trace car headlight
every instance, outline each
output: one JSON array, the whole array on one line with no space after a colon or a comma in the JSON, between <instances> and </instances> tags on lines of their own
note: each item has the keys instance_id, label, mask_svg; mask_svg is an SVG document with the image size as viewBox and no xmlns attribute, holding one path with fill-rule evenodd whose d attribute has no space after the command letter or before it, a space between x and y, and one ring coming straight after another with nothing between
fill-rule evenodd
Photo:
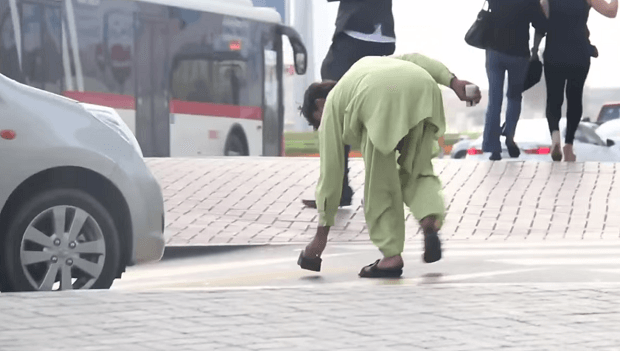
<instances>
[{"instance_id":1,"label":"car headlight","mask_svg":"<svg viewBox=\"0 0 620 351\"><path fill-rule=\"evenodd\" d=\"M80 104L97 119L115 131L132 146L141 157L144 157L140 146L136 138L127 125L114 109L97 105L82 103Z\"/></svg>"}]
</instances>

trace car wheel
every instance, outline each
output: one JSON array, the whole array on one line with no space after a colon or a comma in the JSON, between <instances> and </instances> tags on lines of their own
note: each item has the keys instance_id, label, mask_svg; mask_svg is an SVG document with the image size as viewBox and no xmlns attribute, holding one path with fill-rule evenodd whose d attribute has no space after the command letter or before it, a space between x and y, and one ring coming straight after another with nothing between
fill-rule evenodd
<instances>
[{"instance_id":1,"label":"car wheel","mask_svg":"<svg viewBox=\"0 0 620 351\"><path fill-rule=\"evenodd\" d=\"M232 132L227 139L225 149L225 156L247 156L247 154L244 141L238 132Z\"/></svg>"},{"instance_id":2,"label":"car wheel","mask_svg":"<svg viewBox=\"0 0 620 351\"><path fill-rule=\"evenodd\" d=\"M453 158L456 159L463 159L465 158L467 154L467 150L458 150L460 151L456 152Z\"/></svg>"},{"instance_id":3,"label":"car wheel","mask_svg":"<svg viewBox=\"0 0 620 351\"><path fill-rule=\"evenodd\" d=\"M1 268L3 280L2 285L5 291L38 291L84 289L108 289L117 275L120 262L120 249L118 233L111 216L102 204L86 192L75 189L54 189L35 195L17 210L4 237L4 249Z\"/></svg>"}]
</instances>

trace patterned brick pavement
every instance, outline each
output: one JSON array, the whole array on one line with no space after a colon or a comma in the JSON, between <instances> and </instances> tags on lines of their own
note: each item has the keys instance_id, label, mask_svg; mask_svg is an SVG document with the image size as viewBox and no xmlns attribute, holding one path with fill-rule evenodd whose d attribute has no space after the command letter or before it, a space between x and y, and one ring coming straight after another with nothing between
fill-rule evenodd
<instances>
[{"instance_id":1,"label":"patterned brick pavement","mask_svg":"<svg viewBox=\"0 0 620 351\"><path fill-rule=\"evenodd\" d=\"M546 350L620 350L619 311L620 285L612 284L456 285L403 285L395 283L360 281L353 286L325 286L320 284L313 288L225 290L145 293L126 293L110 291L4 294L0 295L0 351L101 350L288 350L373 350L408 350L487 351L506 350L535 351Z\"/></svg>"},{"instance_id":2,"label":"patterned brick pavement","mask_svg":"<svg viewBox=\"0 0 620 351\"><path fill-rule=\"evenodd\" d=\"M482 162L435 160L435 168L443 182L448 215L442 232L445 240L508 240L607 239L616 240L620 238L620 217L616 214L620 206L620 184L616 178L617 165L610 163ZM319 160L315 158L214 158L210 159L150 159L146 161L163 187L167 211L167 245L302 243L311 239L316 227L316 211L302 206L301 198L312 198L319 172ZM330 240L337 242L369 241L361 205L364 171L362 159L353 159L351 163L351 184L356 193L353 206L340 210ZM419 229L412 216L408 214L406 240L417 240Z\"/></svg>"}]
</instances>

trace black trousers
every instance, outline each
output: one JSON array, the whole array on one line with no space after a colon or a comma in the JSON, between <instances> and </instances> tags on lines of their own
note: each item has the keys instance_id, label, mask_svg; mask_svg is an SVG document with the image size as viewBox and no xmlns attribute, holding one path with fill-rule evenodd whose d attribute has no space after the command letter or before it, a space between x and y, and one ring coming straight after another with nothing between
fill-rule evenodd
<instances>
[{"instance_id":1,"label":"black trousers","mask_svg":"<svg viewBox=\"0 0 620 351\"><path fill-rule=\"evenodd\" d=\"M393 54L395 50L395 43L375 43L355 39L342 32L335 36L328 52L322 64L321 71L321 76L323 80L331 80L338 81L349 69L352 65L360 59L367 56L385 56ZM343 184L343 188L341 198L341 204L350 203L353 195L353 191L349 184L348 175L349 169L348 162L350 146L346 145L344 149L345 162Z\"/></svg>"},{"instance_id":2,"label":"black trousers","mask_svg":"<svg viewBox=\"0 0 620 351\"><path fill-rule=\"evenodd\" d=\"M583 111L583 93L585 82L589 72L590 64L589 62L579 65L566 65L549 62L545 62L544 71L547 93L546 116L548 123L550 132L559 131L559 122L562 115L562 107L564 100L564 94L566 91L567 107L567 120L565 144L573 144L575 134L582 117Z\"/></svg>"}]
</instances>

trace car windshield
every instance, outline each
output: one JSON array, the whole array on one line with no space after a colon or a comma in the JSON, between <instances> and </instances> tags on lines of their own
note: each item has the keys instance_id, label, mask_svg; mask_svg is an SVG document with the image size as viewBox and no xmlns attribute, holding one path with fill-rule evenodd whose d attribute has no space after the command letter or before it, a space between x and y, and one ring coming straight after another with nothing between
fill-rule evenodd
<instances>
[{"instance_id":1,"label":"car windshield","mask_svg":"<svg viewBox=\"0 0 620 351\"><path fill-rule=\"evenodd\" d=\"M599 123L603 123L611 120L620 118L620 106L605 106L607 107L603 107L600 113L598 120Z\"/></svg>"}]
</instances>

